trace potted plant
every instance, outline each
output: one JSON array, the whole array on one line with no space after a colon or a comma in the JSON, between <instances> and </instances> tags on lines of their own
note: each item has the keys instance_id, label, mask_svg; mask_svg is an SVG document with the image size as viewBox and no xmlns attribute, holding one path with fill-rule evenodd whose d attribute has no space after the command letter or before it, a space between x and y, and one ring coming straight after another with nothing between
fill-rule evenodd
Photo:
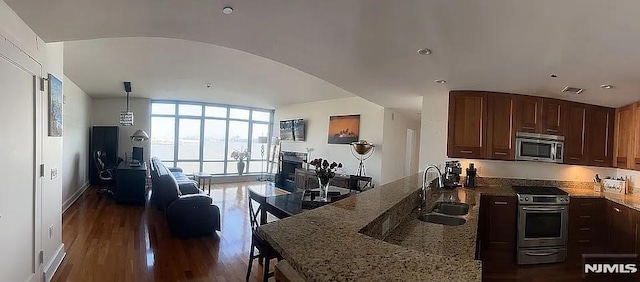
<instances>
[{"instance_id":1,"label":"potted plant","mask_svg":"<svg viewBox=\"0 0 640 282\"><path fill-rule=\"evenodd\" d=\"M237 164L237 170L239 175L243 175L245 168L245 166L244 159L249 157L250 153L251 152L246 149L242 148L240 150L236 149L231 153L231 157L238 161Z\"/></svg>"},{"instance_id":2,"label":"potted plant","mask_svg":"<svg viewBox=\"0 0 640 282\"><path fill-rule=\"evenodd\" d=\"M335 177L335 173L337 168L342 168L342 164L334 162L330 163L326 160L321 159L323 158L319 158L311 161L309 164L315 166L315 171L318 181L320 188L320 199L323 201L328 201L328 191L330 180Z\"/></svg>"}]
</instances>

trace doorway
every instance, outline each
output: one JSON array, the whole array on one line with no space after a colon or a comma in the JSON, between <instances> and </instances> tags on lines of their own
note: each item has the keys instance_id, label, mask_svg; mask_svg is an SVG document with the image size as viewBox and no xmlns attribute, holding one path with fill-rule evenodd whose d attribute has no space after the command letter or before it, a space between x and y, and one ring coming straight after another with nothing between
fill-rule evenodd
<instances>
[{"instance_id":1,"label":"doorway","mask_svg":"<svg viewBox=\"0 0 640 282\"><path fill-rule=\"evenodd\" d=\"M416 142L415 130L407 127L406 134L405 159L404 174L405 177L412 175L416 172L415 166L415 162Z\"/></svg>"}]
</instances>

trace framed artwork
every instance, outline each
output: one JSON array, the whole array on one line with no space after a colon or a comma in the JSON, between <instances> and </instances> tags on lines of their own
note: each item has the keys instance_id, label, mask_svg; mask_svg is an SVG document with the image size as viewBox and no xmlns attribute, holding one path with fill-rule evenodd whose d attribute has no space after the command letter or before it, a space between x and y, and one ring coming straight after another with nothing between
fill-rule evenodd
<instances>
[{"instance_id":1,"label":"framed artwork","mask_svg":"<svg viewBox=\"0 0 640 282\"><path fill-rule=\"evenodd\" d=\"M330 117L328 133L328 144L348 144L359 141L359 133L360 115L347 115L343 116L332 116Z\"/></svg>"},{"instance_id":2,"label":"framed artwork","mask_svg":"<svg viewBox=\"0 0 640 282\"><path fill-rule=\"evenodd\" d=\"M48 74L48 78L49 102L48 100L49 113L48 136L55 137L61 137L63 128L63 101L62 82L52 74Z\"/></svg>"}]
</instances>

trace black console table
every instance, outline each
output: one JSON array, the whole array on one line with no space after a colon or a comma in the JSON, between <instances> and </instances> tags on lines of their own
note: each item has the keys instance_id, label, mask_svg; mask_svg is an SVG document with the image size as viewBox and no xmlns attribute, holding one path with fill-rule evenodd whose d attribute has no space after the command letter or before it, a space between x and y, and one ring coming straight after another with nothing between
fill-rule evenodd
<instances>
[{"instance_id":1,"label":"black console table","mask_svg":"<svg viewBox=\"0 0 640 282\"><path fill-rule=\"evenodd\" d=\"M131 166L130 163L122 162L117 166L116 177L115 196L117 204L128 204L145 205L146 199L146 175L147 167L145 162L140 163L140 166Z\"/></svg>"}]
</instances>

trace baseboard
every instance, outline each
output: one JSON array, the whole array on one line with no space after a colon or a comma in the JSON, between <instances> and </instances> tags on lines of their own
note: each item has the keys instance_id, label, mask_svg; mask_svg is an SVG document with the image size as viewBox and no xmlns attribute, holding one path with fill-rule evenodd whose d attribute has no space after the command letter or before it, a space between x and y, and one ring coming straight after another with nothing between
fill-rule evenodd
<instances>
[{"instance_id":1,"label":"baseboard","mask_svg":"<svg viewBox=\"0 0 640 282\"><path fill-rule=\"evenodd\" d=\"M88 181L78 189L70 198L65 201L64 202L62 206L62 213L64 213L68 208L72 206L75 202L90 186L90 182Z\"/></svg>"},{"instance_id":2,"label":"baseboard","mask_svg":"<svg viewBox=\"0 0 640 282\"><path fill-rule=\"evenodd\" d=\"M56 251L56 252L52 258L46 265L44 269L44 273L45 279L46 282L50 282L52 279L55 273L61 264L66 255L65 249L64 248L64 244L62 243Z\"/></svg>"}]
</instances>

